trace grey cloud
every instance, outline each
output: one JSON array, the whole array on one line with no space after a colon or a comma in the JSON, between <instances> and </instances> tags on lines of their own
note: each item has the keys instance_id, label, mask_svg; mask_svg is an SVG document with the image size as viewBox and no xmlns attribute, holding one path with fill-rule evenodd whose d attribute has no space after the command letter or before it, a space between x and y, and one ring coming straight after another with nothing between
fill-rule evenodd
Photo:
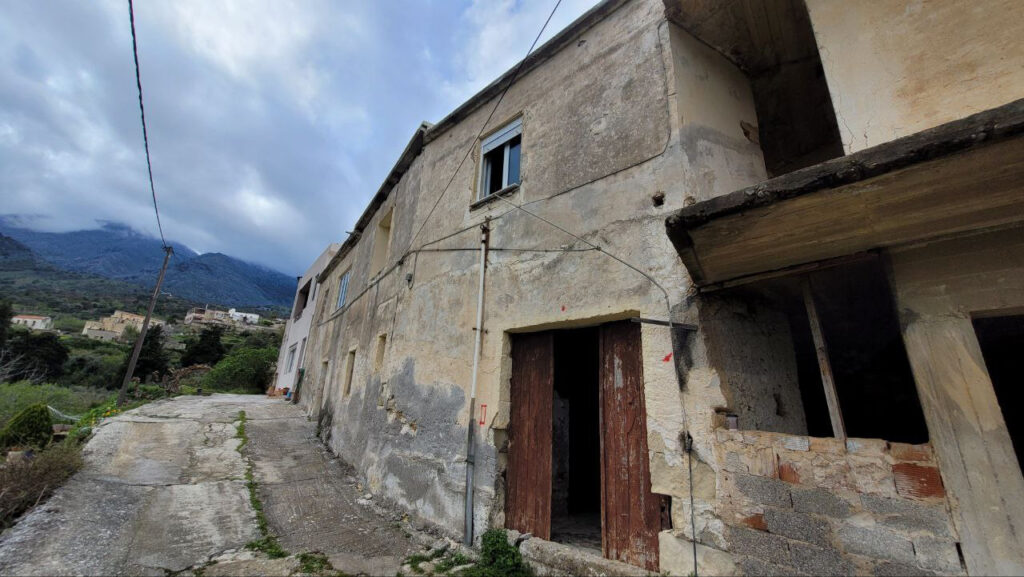
<instances>
[{"instance_id":1,"label":"grey cloud","mask_svg":"<svg viewBox=\"0 0 1024 577\"><path fill-rule=\"evenodd\" d=\"M312 10L295 21L315 23L279 41L281 53L249 58L244 51L256 45L243 27L204 22L175 3L161 4L139 1L135 8L155 181L167 237L203 252L222 252L297 275L331 242L342 240L421 120L438 120L458 104L456 99L490 81L466 63L481 40L472 28L471 3L440 1L412 2L300 3L294 8ZM120 221L153 235L156 231L149 198L138 113L126 1L8 3L0 17L0 213L44 215L32 222L51 231L94 227L97 220ZM240 35L216 39L232 54L211 54L195 43L201 31ZM581 0L560 16L552 31L578 15L590 1ZM540 13L541 0L525 0L502 8ZM509 38L509 48L521 54L533 38Z\"/></svg>"}]
</instances>

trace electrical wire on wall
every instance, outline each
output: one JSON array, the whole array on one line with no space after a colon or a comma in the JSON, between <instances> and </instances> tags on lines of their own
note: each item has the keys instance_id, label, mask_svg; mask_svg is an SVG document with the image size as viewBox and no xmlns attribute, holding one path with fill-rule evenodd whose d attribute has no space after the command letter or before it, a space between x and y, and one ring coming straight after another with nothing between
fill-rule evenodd
<instances>
[{"instance_id":1,"label":"electrical wire on wall","mask_svg":"<svg viewBox=\"0 0 1024 577\"><path fill-rule=\"evenodd\" d=\"M528 57L533 51L561 3L562 0L557 0L543 25L528 49L524 58L520 60L481 127L476 137L466 151L452 175L410 241L409 246L412 247L433 213L449 189L462 167L473 151L508 91L516 80Z\"/></svg>"}]
</instances>

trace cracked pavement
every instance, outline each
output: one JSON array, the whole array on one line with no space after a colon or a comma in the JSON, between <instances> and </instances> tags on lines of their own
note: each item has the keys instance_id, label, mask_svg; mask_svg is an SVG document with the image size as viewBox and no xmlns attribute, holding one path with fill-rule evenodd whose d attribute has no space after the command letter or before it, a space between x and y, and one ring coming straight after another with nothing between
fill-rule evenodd
<instances>
[{"instance_id":1,"label":"cracked pavement","mask_svg":"<svg viewBox=\"0 0 1024 577\"><path fill-rule=\"evenodd\" d=\"M267 520L284 548L293 553L319 551L327 554L335 567L351 574L394 574L404 557L417 547L399 520L401 515L366 499L352 469L328 453L315 437L314 426L297 407L276 399L250 395L215 395L207 397L180 397L153 402L102 423L84 450L85 466L44 504L33 510L0 536L0 575L164 575L198 566L216 557L226 560L215 567L228 574L289 572L290 563L254 564L252 559L239 560L234 572L222 553L244 549L245 544L260 537L244 479L247 458L251 458ZM236 424L241 410L247 412L245 458L237 451Z\"/></svg>"}]
</instances>

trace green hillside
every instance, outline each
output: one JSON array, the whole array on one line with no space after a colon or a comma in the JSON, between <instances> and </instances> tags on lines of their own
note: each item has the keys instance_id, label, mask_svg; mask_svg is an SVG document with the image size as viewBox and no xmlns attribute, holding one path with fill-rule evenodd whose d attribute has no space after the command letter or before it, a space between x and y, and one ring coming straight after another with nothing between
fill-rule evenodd
<instances>
[{"instance_id":1,"label":"green hillside","mask_svg":"<svg viewBox=\"0 0 1024 577\"><path fill-rule=\"evenodd\" d=\"M57 327L67 330L80 329L84 319L96 319L110 314L116 309L144 314L150 295L150 289L126 282L109 279L94 275L59 270L41 259L25 246L11 238L0 234L0 300L11 301L15 312L29 312L54 316ZM185 300L164 295L158 301L155 315L162 318L174 317L181 318L193 304Z\"/></svg>"}]
</instances>

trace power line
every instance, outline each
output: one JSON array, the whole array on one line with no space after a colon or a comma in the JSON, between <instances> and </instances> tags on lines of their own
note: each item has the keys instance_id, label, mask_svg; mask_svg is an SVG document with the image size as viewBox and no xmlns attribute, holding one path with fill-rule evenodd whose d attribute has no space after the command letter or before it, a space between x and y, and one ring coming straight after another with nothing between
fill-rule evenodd
<instances>
[{"instance_id":1,"label":"power line","mask_svg":"<svg viewBox=\"0 0 1024 577\"><path fill-rule=\"evenodd\" d=\"M131 28L133 53L144 141L150 188L161 241L164 253L164 258L148 308L128 362L117 399L117 405L121 406L125 403L127 393L149 326L161 289L170 258L173 254L173 249L165 240L160 219L152 172L145 116L135 28L133 1L128 0Z\"/></svg>"},{"instance_id":2,"label":"power line","mask_svg":"<svg viewBox=\"0 0 1024 577\"><path fill-rule=\"evenodd\" d=\"M528 57L533 51L559 6L562 0L558 0L523 58L517 65L491 110L487 118L483 123L476 137L471 143L456 169L421 224L409 243L410 248L414 246L415 241L426 225L434 211L449 189L452 183L475 147L480 138L483 134L500 104L518 76Z\"/></svg>"},{"instance_id":3,"label":"power line","mask_svg":"<svg viewBox=\"0 0 1024 577\"><path fill-rule=\"evenodd\" d=\"M137 45L133 4L133 0L128 0L131 28L132 44L139 103L148 173L149 183L159 232L162 244L165 250L168 246L164 237L156 196L148 141L148 136L145 115L138 54Z\"/></svg>"}]
</instances>

